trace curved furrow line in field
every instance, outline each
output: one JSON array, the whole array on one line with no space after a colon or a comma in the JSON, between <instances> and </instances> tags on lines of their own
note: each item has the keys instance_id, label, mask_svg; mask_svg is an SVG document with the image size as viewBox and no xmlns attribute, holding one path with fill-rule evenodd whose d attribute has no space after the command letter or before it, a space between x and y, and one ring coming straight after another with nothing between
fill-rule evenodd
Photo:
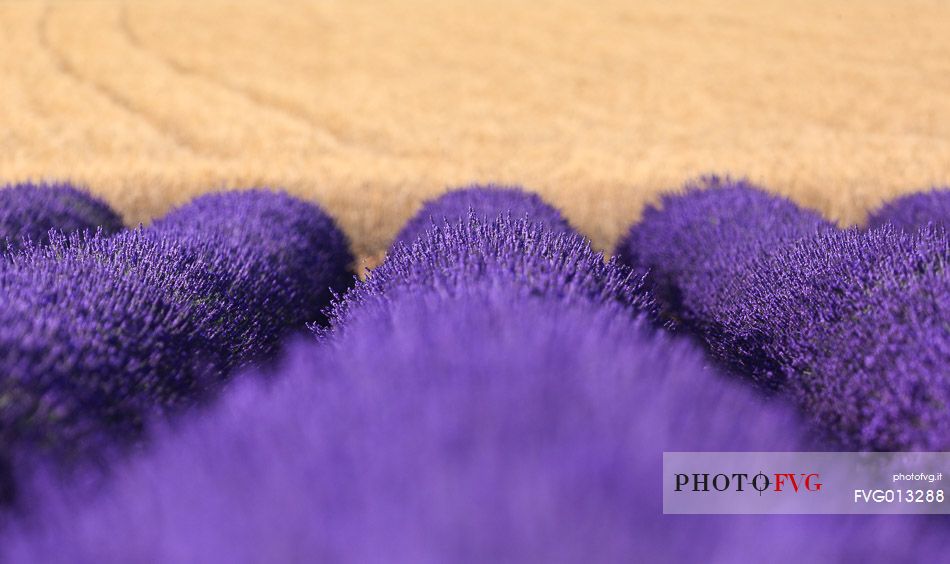
<instances>
[{"instance_id":1,"label":"curved furrow line in field","mask_svg":"<svg viewBox=\"0 0 950 564\"><path fill-rule=\"evenodd\" d=\"M109 88L103 83L85 75L69 61L50 39L49 32L50 15L53 9L53 3L47 2L37 24L38 45L48 57L58 72L73 81L91 90L112 105L119 108L125 113L142 122L180 149L196 154L203 154L203 150L160 120L155 119L122 95L118 91Z\"/></svg>"},{"instance_id":2,"label":"curved furrow line in field","mask_svg":"<svg viewBox=\"0 0 950 564\"><path fill-rule=\"evenodd\" d=\"M129 21L127 4L123 3L120 8L118 29L130 44L135 48L150 55L176 73L189 76L213 85L245 99L250 103L261 107L266 111L273 111L281 114L288 119L298 122L318 138L319 142L338 148L344 144L338 135L304 113L300 109L282 102L269 96L261 95L258 91L238 86L232 82L210 74L204 73L144 44L133 28Z\"/></svg>"},{"instance_id":3,"label":"curved furrow line in field","mask_svg":"<svg viewBox=\"0 0 950 564\"><path fill-rule=\"evenodd\" d=\"M313 115L311 111L304 106L274 94L266 88L257 88L249 86L193 64L189 64L159 48L148 46L136 31L129 17L128 3L123 3L120 8L119 29L128 42L140 51L147 53L178 74L200 80L245 99L249 103L258 106L263 110L277 113L289 120L295 121L310 131L320 143L325 144L339 150L352 150L362 154L392 154L391 150L377 143L368 144L362 140L357 141L338 128L334 128Z\"/></svg>"}]
</instances>

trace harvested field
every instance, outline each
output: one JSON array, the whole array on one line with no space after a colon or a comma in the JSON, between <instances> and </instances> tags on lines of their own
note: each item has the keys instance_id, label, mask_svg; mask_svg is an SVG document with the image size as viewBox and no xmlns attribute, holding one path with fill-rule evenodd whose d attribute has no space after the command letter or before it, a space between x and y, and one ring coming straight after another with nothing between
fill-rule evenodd
<instances>
[{"instance_id":1,"label":"harvested field","mask_svg":"<svg viewBox=\"0 0 950 564\"><path fill-rule=\"evenodd\" d=\"M106 199L131 223L146 222L198 194L223 186L278 185L325 206L351 237L358 257L377 257L422 201L450 187L477 181L524 184L555 204L599 248L610 248L647 202L703 172L743 175L845 224L864 221L868 210L896 195L950 182L950 4L940 1L701 1L679 6L660 1L551 2L542 10L534 3L503 0L370 2L68 1L46 3L0 0L0 179L6 182L45 178L78 180Z\"/></svg>"}]
</instances>

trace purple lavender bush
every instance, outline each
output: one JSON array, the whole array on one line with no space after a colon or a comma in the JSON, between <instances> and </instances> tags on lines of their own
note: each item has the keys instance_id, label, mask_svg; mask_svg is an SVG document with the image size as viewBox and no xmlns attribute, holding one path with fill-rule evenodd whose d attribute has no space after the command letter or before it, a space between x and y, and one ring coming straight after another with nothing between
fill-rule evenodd
<instances>
[{"instance_id":1,"label":"purple lavender bush","mask_svg":"<svg viewBox=\"0 0 950 564\"><path fill-rule=\"evenodd\" d=\"M178 405L220 379L228 360L213 345L217 325L226 321L228 314L206 298L221 290L216 279L208 274L210 266L171 242L160 240L143 231L126 231L109 238L94 236L54 237L47 248L28 248L11 256L11 263L0 270L0 407L0 456L9 468L23 468L28 458L50 454L67 462L108 442L112 435L134 435L141 427L146 413ZM14 476L8 474L5 490L12 493ZM210 238L205 244L214 247L216 242Z\"/></svg>"},{"instance_id":2,"label":"purple lavender bush","mask_svg":"<svg viewBox=\"0 0 950 564\"><path fill-rule=\"evenodd\" d=\"M46 454L63 462L123 439L136 437L149 416L196 403L223 384L233 369L271 356L283 334L306 330L306 321L315 318L331 297L331 290L347 280L350 257L344 236L320 209L280 194L250 192L206 197L171 214L151 228L122 233L111 238L95 236L55 240L49 249L31 248L12 255L8 267L0 271L0 423L0 458L23 460Z\"/></svg>"},{"instance_id":3,"label":"purple lavender bush","mask_svg":"<svg viewBox=\"0 0 950 564\"><path fill-rule=\"evenodd\" d=\"M645 208L641 221L633 226L617 247L615 255L640 273L647 273L648 286L654 290L662 312L689 328L702 332L702 324L708 317L706 307L721 285L732 278L735 269L758 253L809 235L830 225L815 212L804 210L785 198L769 194L746 181L709 176L687 185L682 193L663 196L659 206Z\"/></svg>"},{"instance_id":4,"label":"purple lavender bush","mask_svg":"<svg viewBox=\"0 0 950 564\"><path fill-rule=\"evenodd\" d=\"M41 246L49 242L49 230L55 230L65 233L87 230L94 231L101 229L103 233L110 234L123 229L123 221L107 204L86 192L66 183L42 183L36 184L28 182L0 187L0 253L18 250L26 240Z\"/></svg>"},{"instance_id":5,"label":"purple lavender bush","mask_svg":"<svg viewBox=\"0 0 950 564\"><path fill-rule=\"evenodd\" d=\"M474 185L454 190L434 199L425 202L421 210L411 218L395 238L395 243L410 243L418 239L428 231L447 222L452 223L466 219L472 213L481 220L489 222L497 217L509 215L515 219L529 218L533 221L544 225L550 230L560 232L573 232L573 229L559 211L536 194L525 191L519 187L490 185Z\"/></svg>"},{"instance_id":6,"label":"purple lavender bush","mask_svg":"<svg viewBox=\"0 0 950 564\"><path fill-rule=\"evenodd\" d=\"M208 256L233 253L235 258L225 274L229 283L218 299L242 306L232 310L223 337L231 343L232 355L246 360L271 355L287 331L304 330L307 321L323 321L323 310L329 304L334 292L342 292L354 279L350 266L353 261L346 238L333 219L317 206L280 192L259 189L208 194L199 197L155 222L149 229ZM211 235L220 241L221 249L209 249L202 241Z\"/></svg>"},{"instance_id":7,"label":"purple lavender bush","mask_svg":"<svg viewBox=\"0 0 950 564\"><path fill-rule=\"evenodd\" d=\"M722 290L712 307L707 340L719 356L732 358L734 365L744 361L749 374L782 386L816 423L844 448L859 450L945 450L950 448L950 334L950 242L944 229L931 227L909 235L889 226L868 231L826 229L811 237L766 253L747 263Z\"/></svg>"},{"instance_id":8,"label":"purple lavender bush","mask_svg":"<svg viewBox=\"0 0 950 564\"><path fill-rule=\"evenodd\" d=\"M890 223L901 229L911 232L923 227L932 222L946 227L950 226L950 187L938 187L929 191L911 194L896 199L886 204L869 216L868 227L873 229Z\"/></svg>"},{"instance_id":9,"label":"purple lavender bush","mask_svg":"<svg viewBox=\"0 0 950 564\"><path fill-rule=\"evenodd\" d=\"M517 218L505 215L486 220L476 212L470 211L463 220L436 224L411 244L396 243L383 263L330 308L331 327L344 327L349 318L366 305L391 300L401 295L430 293L440 296L454 296L502 285L514 285L523 297L548 296L566 303L587 303L598 305L614 302L628 307L640 314L651 314L654 308L652 296L643 288L642 279L615 260L605 261L603 254L592 250L587 240L574 232L552 228L529 217Z\"/></svg>"},{"instance_id":10,"label":"purple lavender bush","mask_svg":"<svg viewBox=\"0 0 950 564\"><path fill-rule=\"evenodd\" d=\"M797 403L811 422L833 443L847 450L943 450L950 446L950 336L945 320L950 318L947 265L950 254L945 230L933 228L905 235L891 227L868 231L835 229L810 212L803 212L790 203L740 185L724 188L712 181L710 190L665 198L663 210L649 209L618 251L630 264L656 269L650 274L664 305L687 322L708 344L717 359L769 390L781 390Z\"/></svg>"},{"instance_id":11,"label":"purple lavender bush","mask_svg":"<svg viewBox=\"0 0 950 564\"><path fill-rule=\"evenodd\" d=\"M525 298L511 285L479 296L425 297L409 294L369 309L344 332L294 349L278 371L241 379L217 406L173 428L162 428L147 453L120 464L107 487L91 492L50 479L37 484L37 513L8 527L0 539L0 557L19 562L199 561L203 562L296 561L482 562L487 561L838 561L846 559L936 558L946 546L941 536L912 527L921 521L809 516L663 516L659 491L663 450L780 450L801 448L793 414L704 369L702 355L687 344L645 330L623 308L564 303L552 296Z\"/></svg>"}]
</instances>

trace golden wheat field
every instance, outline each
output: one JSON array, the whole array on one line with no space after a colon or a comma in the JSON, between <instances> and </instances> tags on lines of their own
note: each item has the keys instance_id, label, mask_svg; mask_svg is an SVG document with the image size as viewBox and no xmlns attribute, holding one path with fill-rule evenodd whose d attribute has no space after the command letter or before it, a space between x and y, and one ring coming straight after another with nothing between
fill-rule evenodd
<instances>
[{"instance_id":1,"label":"golden wheat field","mask_svg":"<svg viewBox=\"0 0 950 564\"><path fill-rule=\"evenodd\" d=\"M200 193L222 187L277 186L320 203L338 218L365 263L376 261L398 229L423 200L453 186L475 182L517 183L542 193L600 248L609 249L646 203L697 174L715 172L746 176L846 224L862 221L868 209L895 195L950 181L950 2L943 0L761 0L533 2L511 0L295 1L0 1L0 181L72 178L104 197L132 223L145 222Z\"/></svg>"}]
</instances>

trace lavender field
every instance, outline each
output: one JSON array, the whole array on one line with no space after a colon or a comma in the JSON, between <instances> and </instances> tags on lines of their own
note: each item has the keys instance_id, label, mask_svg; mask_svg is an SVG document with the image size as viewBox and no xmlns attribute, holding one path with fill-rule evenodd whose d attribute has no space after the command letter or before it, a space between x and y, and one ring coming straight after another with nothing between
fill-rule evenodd
<instances>
[{"instance_id":1,"label":"lavender field","mask_svg":"<svg viewBox=\"0 0 950 564\"><path fill-rule=\"evenodd\" d=\"M469 185L427 202L401 230L379 267L357 274L348 237L322 206L267 188L205 194L144 226L126 226L107 203L70 184L19 184L0 189L0 562L379 562L942 561L950 551L947 522L933 516L809 515L664 515L659 488L663 451L950 451L950 188L938 188L892 200L873 213L865 227L844 227L744 180L709 175L667 194L631 225L609 260L551 204L520 186Z\"/></svg>"}]
</instances>

